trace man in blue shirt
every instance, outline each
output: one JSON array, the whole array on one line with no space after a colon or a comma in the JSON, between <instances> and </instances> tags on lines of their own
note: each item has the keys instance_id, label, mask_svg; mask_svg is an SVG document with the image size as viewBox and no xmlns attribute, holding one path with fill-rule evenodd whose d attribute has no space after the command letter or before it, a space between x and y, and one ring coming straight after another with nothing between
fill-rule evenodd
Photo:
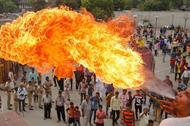
<instances>
[{"instance_id":1,"label":"man in blue shirt","mask_svg":"<svg viewBox=\"0 0 190 126\"><path fill-rule=\"evenodd\" d=\"M96 112L99 106L102 101L102 99L100 97L100 93L98 92L96 92L96 95L92 97L91 97L90 101L91 103L91 107L90 118L90 122L91 124L91 119L94 112L94 124L95 122L96 116Z\"/></svg>"},{"instance_id":2,"label":"man in blue shirt","mask_svg":"<svg viewBox=\"0 0 190 126\"><path fill-rule=\"evenodd\" d=\"M34 78L34 81L37 82L38 82L38 76L33 67L32 70L29 74L29 78L28 81L32 81L32 78Z\"/></svg>"}]
</instances>

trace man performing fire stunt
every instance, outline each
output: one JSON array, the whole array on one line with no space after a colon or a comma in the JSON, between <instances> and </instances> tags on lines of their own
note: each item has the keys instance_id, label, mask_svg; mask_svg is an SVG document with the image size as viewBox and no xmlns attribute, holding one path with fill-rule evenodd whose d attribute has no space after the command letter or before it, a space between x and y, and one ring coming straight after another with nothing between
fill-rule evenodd
<instances>
[{"instance_id":1,"label":"man performing fire stunt","mask_svg":"<svg viewBox=\"0 0 190 126\"><path fill-rule=\"evenodd\" d=\"M175 118L169 118L165 120L162 121L160 125L161 126L190 126L190 107L189 109L190 105L190 88L188 88L184 91L182 91L177 94L179 95L177 95L175 100L171 101L161 101L161 105L164 110L168 113L172 114L173 115L177 117Z\"/></svg>"}]
</instances>

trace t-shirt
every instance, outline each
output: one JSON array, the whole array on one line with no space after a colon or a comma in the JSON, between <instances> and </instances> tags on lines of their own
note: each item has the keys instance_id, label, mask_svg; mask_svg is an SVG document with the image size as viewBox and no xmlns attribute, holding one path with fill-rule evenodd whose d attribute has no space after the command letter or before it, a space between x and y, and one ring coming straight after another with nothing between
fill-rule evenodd
<instances>
[{"instance_id":1,"label":"t-shirt","mask_svg":"<svg viewBox=\"0 0 190 126\"><path fill-rule=\"evenodd\" d=\"M97 110L96 115L96 121L94 121L98 124L104 124L104 120L106 116L106 113L102 110L103 111Z\"/></svg>"},{"instance_id":2,"label":"t-shirt","mask_svg":"<svg viewBox=\"0 0 190 126\"><path fill-rule=\"evenodd\" d=\"M31 81L33 77L36 82L37 82L38 75L36 74L38 73L33 72L35 73L31 72L29 74L29 79L27 80Z\"/></svg>"},{"instance_id":3,"label":"t-shirt","mask_svg":"<svg viewBox=\"0 0 190 126\"><path fill-rule=\"evenodd\" d=\"M135 94L134 96L135 102L135 106L141 106L143 103L143 96L140 94Z\"/></svg>"},{"instance_id":4,"label":"t-shirt","mask_svg":"<svg viewBox=\"0 0 190 126\"><path fill-rule=\"evenodd\" d=\"M170 118L163 120L160 124L160 126L190 126L190 116L182 118Z\"/></svg>"},{"instance_id":5,"label":"t-shirt","mask_svg":"<svg viewBox=\"0 0 190 126\"><path fill-rule=\"evenodd\" d=\"M27 92L25 88L20 88L19 86L17 93L19 97L20 100L24 100L27 94Z\"/></svg>"},{"instance_id":6,"label":"t-shirt","mask_svg":"<svg viewBox=\"0 0 190 126\"><path fill-rule=\"evenodd\" d=\"M123 109L125 107L128 102L128 94L127 93L125 94L121 94L119 95L120 101L120 105Z\"/></svg>"},{"instance_id":7,"label":"t-shirt","mask_svg":"<svg viewBox=\"0 0 190 126\"><path fill-rule=\"evenodd\" d=\"M134 126L134 121L135 123L134 117L134 113L131 109L130 111L125 110L121 113L123 113L123 123L127 125L128 126Z\"/></svg>"},{"instance_id":8,"label":"t-shirt","mask_svg":"<svg viewBox=\"0 0 190 126\"><path fill-rule=\"evenodd\" d=\"M71 118L75 118L76 113L76 109L74 107L70 107L67 109L68 113L68 117Z\"/></svg>"},{"instance_id":9,"label":"t-shirt","mask_svg":"<svg viewBox=\"0 0 190 126\"><path fill-rule=\"evenodd\" d=\"M89 100L88 102L85 100L84 99L81 105L81 110L83 110L85 116L88 116L89 115L91 110L91 105Z\"/></svg>"}]
</instances>

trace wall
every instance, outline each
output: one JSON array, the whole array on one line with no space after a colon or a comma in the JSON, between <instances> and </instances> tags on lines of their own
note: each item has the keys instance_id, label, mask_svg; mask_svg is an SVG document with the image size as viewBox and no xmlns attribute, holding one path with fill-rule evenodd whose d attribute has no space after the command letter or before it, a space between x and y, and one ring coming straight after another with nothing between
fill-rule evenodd
<instances>
[{"instance_id":1,"label":"wall","mask_svg":"<svg viewBox=\"0 0 190 126\"><path fill-rule=\"evenodd\" d=\"M172 17L173 19L174 26L180 25L184 27L185 21L184 17L188 17L186 28L190 29L190 11L185 11L187 12L183 11L157 11L159 12L155 11L128 11L124 10L126 11L119 12L115 12L115 15L116 17L120 15L124 15L128 13L129 12L131 13L132 12L133 15L137 15L136 21L141 21L145 19L150 21L154 26L156 21L156 16L158 16L158 21L157 25L158 27L166 25L171 25L172 23Z\"/></svg>"}]
</instances>

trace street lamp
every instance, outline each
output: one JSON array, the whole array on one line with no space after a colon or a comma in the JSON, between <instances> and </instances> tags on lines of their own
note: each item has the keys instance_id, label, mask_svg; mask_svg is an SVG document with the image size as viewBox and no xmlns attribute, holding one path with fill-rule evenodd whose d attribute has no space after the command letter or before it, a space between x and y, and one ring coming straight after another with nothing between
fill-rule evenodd
<instances>
[{"instance_id":1,"label":"street lamp","mask_svg":"<svg viewBox=\"0 0 190 126\"><path fill-rule=\"evenodd\" d=\"M185 20L184 26L184 30L186 30L186 27L188 19L189 19L188 14L185 14L184 17L184 22Z\"/></svg>"},{"instance_id":2,"label":"street lamp","mask_svg":"<svg viewBox=\"0 0 190 126\"><path fill-rule=\"evenodd\" d=\"M137 15L133 15L133 16L135 23L135 29L137 26L137 18L138 16Z\"/></svg>"},{"instance_id":3,"label":"street lamp","mask_svg":"<svg viewBox=\"0 0 190 126\"><path fill-rule=\"evenodd\" d=\"M174 25L174 14L172 14L172 24L170 25Z\"/></svg>"},{"instance_id":4,"label":"street lamp","mask_svg":"<svg viewBox=\"0 0 190 126\"><path fill-rule=\"evenodd\" d=\"M157 29L158 17L159 16L155 16L155 37L156 35Z\"/></svg>"}]
</instances>

